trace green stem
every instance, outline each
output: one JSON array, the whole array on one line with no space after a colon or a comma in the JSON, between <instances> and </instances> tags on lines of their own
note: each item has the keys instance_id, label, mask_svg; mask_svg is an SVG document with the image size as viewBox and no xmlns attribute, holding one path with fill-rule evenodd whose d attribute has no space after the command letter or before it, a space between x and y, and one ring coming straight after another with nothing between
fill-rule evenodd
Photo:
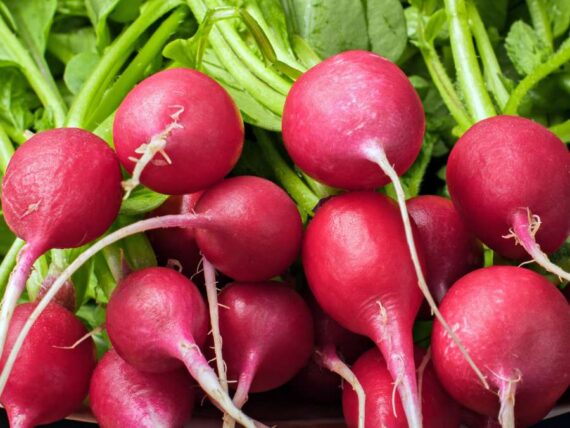
<instances>
[{"instance_id":1,"label":"green stem","mask_svg":"<svg viewBox=\"0 0 570 428\"><path fill-rule=\"evenodd\" d=\"M570 119L563 122L561 123L550 127L550 131L557 135L560 139L566 143L570 143Z\"/></svg>"},{"instance_id":2,"label":"green stem","mask_svg":"<svg viewBox=\"0 0 570 428\"><path fill-rule=\"evenodd\" d=\"M430 45L419 48L429 73L445 104L448 109L460 128L464 131L468 129L473 123L460 98L456 91L453 83L449 77L434 47Z\"/></svg>"},{"instance_id":3,"label":"green stem","mask_svg":"<svg viewBox=\"0 0 570 428\"><path fill-rule=\"evenodd\" d=\"M292 170L279 153L274 144L266 132L258 128L253 128L258 144L262 151L263 155L271 166L276 177L279 182L297 203L300 208L312 216L313 210L320 200L303 182L299 176Z\"/></svg>"},{"instance_id":4,"label":"green stem","mask_svg":"<svg viewBox=\"0 0 570 428\"><path fill-rule=\"evenodd\" d=\"M570 43L564 43L555 54L554 54L545 62L536 67L533 72L520 81L516 88L513 91L504 109L504 113L513 115L517 114L518 109L523 99L530 90L543 79L550 74L558 69L567 62L570 61Z\"/></svg>"},{"instance_id":5,"label":"green stem","mask_svg":"<svg viewBox=\"0 0 570 428\"><path fill-rule=\"evenodd\" d=\"M497 103L502 110L508 100L509 94L501 79L503 74L486 29L477 9L472 3L468 3L467 6L471 24L471 29L483 64L485 80Z\"/></svg>"},{"instance_id":6,"label":"green stem","mask_svg":"<svg viewBox=\"0 0 570 428\"><path fill-rule=\"evenodd\" d=\"M285 100L285 96L264 83L251 73L248 67L235 55L233 51L217 28L213 28L210 33L209 39L213 49L224 68L229 71L237 82L254 98L274 113L280 116L282 115ZM187 2L198 21L202 21L208 9L201 0L187 0Z\"/></svg>"},{"instance_id":7,"label":"green stem","mask_svg":"<svg viewBox=\"0 0 570 428\"><path fill-rule=\"evenodd\" d=\"M448 20L450 39L458 80L462 90L467 105L472 117L477 121L492 116L496 114L492 101L486 89L477 58L471 32L468 24L467 13L464 0L445 0L446 9Z\"/></svg>"},{"instance_id":8,"label":"green stem","mask_svg":"<svg viewBox=\"0 0 570 428\"><path fill-rule=\"evenodd\" d=\"M6 169L11 157L14 152L14 148L12 143L2 126L0 124L0 168L2 175L5 173Z\"/></svg>"},{"instance_id":9,"label":"green stem","mask_svg":"<svg viewBox=\"0 0 570 428\"><path fill-rule=\"evenodd\" d=\"M24 246L25 242L19 238L16 238L2 261L0 265L0 296L4 294L4 291L10 275L13 269L16 264L18 254L22 247Z\"/></svg>"},{"instance_id":10,"label":"green stem","mask_svg":"<svg viewBox=\"0 0 570 428\"><path fill-rule=\"evenodd\" d=\"M24 143L27 139L23 132L17 130L12 126L6 122L1 120L0 121L0 126L3 128L5 132L9 137L16 145L20 145Z\"/></svg>"},{"instance_id":11,"label":"green stem","mask_svg":"<svg viewBox=\"0 0 570 428\"><path fill-rule=\"evenodd\" d=\"M263 81L283 95L287 95L292 83L288 80L283 78L264 63L264 61L257 56L255 54L240 36L236 30L233 22L223 20L217 23L216 26L230 47L241 61L249 66L250 69L256 77ZM204 4L210 9L222 6L217 0L203 0Z\"/></svg>"},{"instance_id":12,"label":"green stem","mask_svg":"<svg viewBox=\"0 0 570 428\"><path fill-rule=\"evenodd\" d=\"M178 5L177 1L152 0L146 4L138 18L128 27L124 33L115 40L113 44L109 46L107 51L80 91L70 109L67 126L85 127L89 114L99 103L109 83L118 72L134 49L136 41L151 25L164 15Z\"/></svg>"},{"instance_id":13,"label":"green stem","mask_svg":"<svg viewBox=\"0 0 570 428\"><path fill-rule=\"evenodd\" d=\"M123 99L139 80L141 80L148 65L152 63L160 53L165 44L183 21L187 14L187 9L180 7L173 12L159 27L150 38L113 85L105 94L104 98L86 123L87 129L91 129L97 126L117 108Z\"/></svg>"},{"instance_id":14,"label":"green stem","mask_svg":"<svg viewBox=\"0 0 570 428\"><path fill-rule=\"evenodd\" d=\"M527 5L531 18L533 26L537 34L542 40L548 48L550 52L553 52L554 48L553 38L550 21L545 4L544 4L543 0L526 0Z\"/></svg>"},{"instance_id":15,"label":"green stem","mask_svg":"<svg viewBox=\"0 0 570 428\"><path fill-rule=\"evenodd\" d=\"M52 86L44 77L34 61L15 35L11 32L4 20L0 16L0 43L2 47L19 67L20 70L24 75L46 109L52 112L55 126L60 128L64 123L67 109L64 101L54 85Z\"/></svg>"}]
</instances>

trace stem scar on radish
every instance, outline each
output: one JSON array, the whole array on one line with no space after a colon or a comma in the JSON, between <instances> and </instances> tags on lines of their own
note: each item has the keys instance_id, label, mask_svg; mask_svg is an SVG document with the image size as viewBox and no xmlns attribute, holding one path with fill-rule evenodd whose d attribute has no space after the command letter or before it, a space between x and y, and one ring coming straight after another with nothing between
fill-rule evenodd
<instances>
[{"instance_id":1,"label":"stem scar on radish","mask_svg":"<svg viewBox=\"0 0 570 428\"><path fill-rule=\"evenodd\" d=\"M500 419L502 427L529 426L543 418L570 384L570 335L567 328L570 323L570 307L561 293L541 275L524 268L508 266L495 266L477 270L465 275L450 288L441 305L441 311L450 322L458 326L457 333L482 367L491 385L491 390L485 390L469 372L456 348L438 322L433 325L432 348L434 365L443 386L459 403L478 413Z\"/></svg>"},{"instance_id":2,"label":"stem scar on radish","mask_svg":"<svg viewBox=\"0 0 570 428\"><path fill-rule=\"evenodd\" d=\"M419 260L403 191L399 178L415 161L421 148L425 127L425 118L421 101L407 77L394 63L373 53L364 51L348 51L329 58L315 66L301 76L293 85L287 97L284 108L282 129L284 144L294 162L310 176L328 185L351 190L372 189L393 182L401 215L404 225L405 236L417 278L417 282L432 311L448 330L483 383L487 384L482 375L442 317L426 283Z\"/></svg>"},{"instance_id":3,"label":"stem scar on radish","mask_svg":"<svg viewBox=\"0 0 570 428\"><path fill-rule=\"evenodd\" d=\"M97 238L107 230L118 215L121 201L121 175L119 162L115 154L102 139L87 131L74 128L61 128L41 132L36 134L19 147L10 161L2 185L2 208L7 224L16 235L27 242L20 252L18 262L12 273L4 295L0 317L0 353L3 348L10 319L35 261L45 252L54 248L74 248L79 247Z\"/></svg>"},{"instance_id":4,"label":"stem scar on radish","mask_svg":"<svg viewBox=\"0 0 570 428\"><path fill-rule=\"evenodd\" d=\"M21 347L29 330L43 310L73 273L95 254L102 249L128 236L154 229L174 227L183 228L195 228L198 245L205 257L220 271L232 278L243 281L262 281L280 274L295 260L299 251L303 231L300 215L294 203L284 191L272 182L261 178L249 176L241 176L224 180L203 193L193 214L168 215L139 221L109 234L94 244L75 259L56 280L36 308L23 328L0 375L0 393L4 386Z\"/></svg>"},{"instance_id":5,"label":"stem scar on radish","mask_svg":"<svg viewBox=\"0 0 570 428\"><path fill-rule=\"evenodd\" d=\"M246 427L254 428L254 422L236 407L220 384L216 375L207 362L200 350L206 339L207 333L208 316L205 304L196 286L181 274L170 269L158 267L140 270L130 275L119 283L108 304L106 325L110 340L118 354L137 369L151 373L165 373L178 367L183 363L192 376L215 403Z\"/></svg>"},{"instance_id":6,"label":"stem scar on radish","mask_svg":"<svg viewBox=\"0 0 570 428\"><path fill-rule=\"evenodd\" d=\"M173 68L154 74L143 81L130 92L118 108L113 125L113 141L122 164L133 176L124 183L127 194L140 183L158 192L173 195L192 193L209 187L223 179L235 165L241 153L244 139L244 126L238 109L223 87L206 75L195 70L182 68ZM157 154L162 156L155 160Z\"/></svg>"},{"instance_id":7,"label":"stem scar on radish","mask_svg":"<svg viewBox=\"0 0 570 428\"><path fill-rule=\"evenodd\" d=\"M519 260L528 255L543 268L569 281L570 274L550 262L546 254L556 251L565 241L570 231L570 218L567 214L570 209L570 154L563 142L546 128L526 118L511 116L497 116L479 122L470 128L457 142L450 153L446 174L450 195L458 211L473 231L484 243L504 257Z\"/></svg>"}]
</instances>

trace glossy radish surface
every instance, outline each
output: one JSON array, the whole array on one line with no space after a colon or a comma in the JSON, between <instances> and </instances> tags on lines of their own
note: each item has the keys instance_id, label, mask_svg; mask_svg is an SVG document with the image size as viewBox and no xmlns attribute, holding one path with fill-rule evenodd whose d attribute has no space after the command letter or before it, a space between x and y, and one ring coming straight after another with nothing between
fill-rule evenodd
<instances>
[{"instance_id":1,"label":"glossy radish surface","mask_svg":"<svg viewBox=\"0 0 570 428\"><path fill-rule=\"evenodd\" d=\"M377 349L372 349L361 356L353 366L353 370L365 390L366 396L366 427L408 428L400 398L393 395L394 387L391 376L386 366L386 362ZM450 398L441 386L432 367L428 364L422 374L422 405L423 425L427 428L460 428L461 413L459 405ZM346 424L350 428L357 427L358 412L356 394L349 388L345 387L343 391L343 411ZM418 352L416 359L419 366L423 352Z\"/></svg>"},{"instance_id":2,"label":"glossy radish surface","mask_svg":"<svg viewBox=\"0 0 570 428\"><path fill-rule=\"evenodd\" d=\"M0 402L7 412L11 428L29 428L54 422L66 417L80 407L88 392L90 378L95 366L95 348L92 340L88 338L80 343L76 344L87 332L82 323L70 312L59 305L52 303L46 309L33 327L23 347L10 377L0 398ZM8 354L22 326L36 304L26 303L18 306L15 311L10 326L5 350L0 361L0 366L4 366Z\"/></svg>"},{"instance_id":3,"label":"glossy radish surface","mask_svg":"<svg viewBox=\"0 0 570 428\"><path fill-rule=\"evenodd\" d=\"M138 183L138 174L142 184L158 192L168 194L185 194L202 190L223 179L235 165L241 153L244 135L243 123L239 111L231 98L222 86L206 75L196 70L184 68L172 68L154 74L143 81L130 92L118 108L113 124L113 140L122 165L131 173L135 172L134 179L128 183L129 190ZM137 162L143 167L142 171L134 171Z\"/></svg>"},{"instance_id":4,"label":"glossy radish surface","mask_svg":"<svg viewBox=\"0 0 570 428\"><path fill-rule=\"evenodd\" d=\"M319 305L342 326L356 333L370 337L387 358L393 381L398 380L398 391L402 399L410 425L417 427L421 420L413 357L412 326L422 298L407 247L401 217L395 203L385 196L371 192L357 192L334 197L324 203L308 226L303 247L303 263L310 287Z\"/></svg>"},{"instance_id":5,"label":"glossy radish surface","mask_svg":"<svg viewBox=\"0 0 570 428\"><path fill-rule=\"evenodd\" d=\"M90 401L90 407L96 417L98 424L103 428L130 428L141 427L148 428L163 427L182 428L190 419L194 401L194 391L191 378L185 371L180 369L169 372L157 374L141 372L128 364L111 348L104 356L98 364L92 376L89 395Z\"/></svg>"},{"instance_id":6,"label":"glossy radish surface","mask_svg":"<svg viewBox=\"0 0 570 428\"><path fill-rule=\"evenodd\" d=\"M413 219L417 227L419 239L422 245L426 263L428 285L436 300L440 303L449 288L455 281L468 272L481 267L483 263L483 250L480 243L469 229L454 207L451 200L433 195L424 195L410 199L407 203L410 215Z\"/></svg>"},{"instance_id":7,"label":"glossy radish surface","mask_svg":"<svg viewBox=\"0 0 570 428\"><path fill-rule=\"evenodd\" d=\"M399 175L406 171L416 159L421 147L425 124L424 112L419 98L407 77L394 63L371 52L359 51L347 51L326 59L306 72L293 84L285 103L282 128L285 145L294 162L310 176L328 185L346 189L371 189L385 185L390 181L375 162L370 160L365 152L368 147L380 146Z\"/></svg>"},{"instance_id":8,"label":"glossy radish surface","mask_svg":"<svg viewBox=\"0 0 570 428\"><path fill-rule=\"evenodd\" d=\"M490 385L490 390L486 390L470 372L456 349L437 321L434 326L432 341L433 361L439 378L446 389L459 403L481 414L499 419L503 426L509 426L516 421L516 426L525 427L542 419L570 384L570 329L570 307L562 294L549 282L537 273L523 268L507 266L496 266L473 271L455 283L442 302L441 310L484 372Z\"/></svg>"}]
</instances>

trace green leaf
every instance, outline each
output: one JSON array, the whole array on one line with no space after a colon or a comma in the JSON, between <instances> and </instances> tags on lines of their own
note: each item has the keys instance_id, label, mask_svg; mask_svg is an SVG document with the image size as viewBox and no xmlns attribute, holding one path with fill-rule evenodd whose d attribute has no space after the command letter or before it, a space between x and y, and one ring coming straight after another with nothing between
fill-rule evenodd
<instances>
[{"instance_id":1,"label":"green leaf","mask_svg":"<svg viewBox=\"0 0 570 428\"><path fill-rule=\"evenodd\" d=\"M89 27L85 27L70 32L60 33L51 33L48 40L48 50L65 64L66 64L76 55L82 52L97 52L95 31Z\"/></svg>"},{"instance_id":2,"label":"green leaf","mask_svg":"<svg viewBox=\"0 0 570 428\"><path fill-rule=\"evenodd\" d=\"M506 22L509 0L474 0L474 3L478 10L486 26L490 27L494 27L501 31L504 27Z\"/></svg>"},{"instance_id":3,"label":"green leaf","mask_svg":"<svg viewBox=\"0 0 570 428\"><path fill-rule=\"evenodd\" d=\"M0 120L4 121L19 133L30 128L34 120L34 111L41 105L35 94L28 85L27 81L20 71L14 68L10 67L0 69Z\"/></svg>"},{"instance_id":4,"label":"green leaf","mask_svg":"<svg viewBox=\"0 0 570 428\"><path fill-rule=\"evenodd\" d=\"M567 31L570 26L570 0L547 0L546 3L551 24L552 28L552 32L554 37L558 37L562 35Z\"/></svg>"},{"instance_id":5,"label":"green leaf","mask_svg":"<svg viewBox=\"0 0 570 428\"><path fill-rule=\"evenodd\" d=\"M8 251L14 241L15 237L8 227L4 219L3 213L0 212L0 256L4 256Z\"/></svg>"},{"instance_id":6,"label":"green leaf","mask_svg":"<svg viewBox=\"0 0 570 428\"><path fill-rule=\"evenodd\" d=\"M44 0L40 1L34 0L3 0L10 11L15 23L18 35L35 59L43 55L46 47L47 39L56 9L57 5L57 0Z\"/></svg>"},{"instance_id":7,"label":"green leaf","mask_svg":"<svg viewBox=\"0 0 570 428\"><path fill-rule=\"evenodd\" d=\"M430 16L424 29L424 37L428 43L433 44L434 40L443 32L445 32L447 24L447 18L445 9L441 9Z\"/></svg>"},{"instance_id":8,"label":"green leaf","mask_svg":"<svg viewBox=\"0 0 570 428\"><path fill-rule=\"evenodd\" d=\"M508 56L518 73L524 76L531 73L534 69L548 58L549 54L549 50L540 37L536 33L532 27L522 21L517 21L511 27L505 41L505 46Z\"/></svg>"},{"instance_id":9,"label":"green leaf","mask_svg":"<svg viewBox=\"0 0 570 428\"><path fill-rule=\"evenodd\" d=\"M91 74L97 65L100 59L99 55L96 52L85 51L76 55L70 60L66 66L64 74L64 80L71 93L76 94L80 91L84 83Z\"/></svg>"},{"instance_id":10,"label":"green leaf","mask_svg":"<svg viewBox=\"0 0 570 428\"><path fill-rule=\"evenodd\" d=\"M144 0L120 0L110 17L113 21L121 23L126 23L134 21L138 17L140 13L140 8Z\"/></svg>"},{"instance_id":11,"label":"green leaf","mask_svg":"<svg viewBox=\"0 0 570 428\"><path fill-rule=\"evenodd\" d=\"M58 14L76 16L87 16L87 12L85 2L85 0L57 0L57 10Z\"/></svg>"},{"instance_id":12,"label":"green leaf","mask_svg":"<svg viewBox=\"0 0 570 428\"><path fill-rule=\"evenodd\" d=\"M129 216L134 216L144 214L158 208L161 204L165 202L168 196L150 190L150 189L140 186L133 191L128 199L123 201L121 206L120 213Z\"/></svg>"},{"instance_id":13,"label":"green leaf","mask_svg":"<svg viewBox=\"0 0 570 428\"><path fill-rule=\"evenodd\" d=\"M365 12L369 43L372 51L393 61L397 60L403 52L407 44L407 38L406 25L403 8L400 0L367 0Z\"/></svg>"},{"instance_id":14,"label":"green leaf","mask_svg":"<svg viewBox=\"0 0 570 428\"><path fill-rule=\"evenodd\" d=\"M97 47L100 52L110 43L110 32L107 23L107 19L119 2L119 0L86 0L86 5L89 18L90 19L95 30L97 41Z\"/></svg>"},{"instance_id":15,"label":"green leaf","mask_svg":"<svg viewBox=\"0 0 570 428\"><path fill-rule=\"evenodd\" d=\"M432 157L433 150L436 139L429 134L426 134L419 156L414 163L402 178L402 180L405 184L407 189L407 198L415 197L420 193L421 187L427 168Z\"/></svg>"}]
</instances>

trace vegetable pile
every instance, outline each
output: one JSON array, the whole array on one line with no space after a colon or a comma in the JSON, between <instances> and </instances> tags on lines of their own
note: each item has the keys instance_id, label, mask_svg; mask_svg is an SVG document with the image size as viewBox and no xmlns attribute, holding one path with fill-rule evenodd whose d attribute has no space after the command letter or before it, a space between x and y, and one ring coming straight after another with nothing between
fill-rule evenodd
<instances>
[{"instance_id":1,"label":"vegetable pile","mask_svg":"<svg viewBox=\"0 0 570 428\"><path fill-rule=\"evenodd\" d=\"M561 400L570 386L570 307L566 296L570 273L570 99L570 0L339 0L0 0L0 174L2 181L0 232L0 400L12 427L27 428L54 422L87 409L102 427L183 427L209 404L225 427L274 425L246 403L252 397L269 404L280 390L286 406L298 399L326 404L351 427L529 427L543 419Z\"/></svg>"}]
</instances>

